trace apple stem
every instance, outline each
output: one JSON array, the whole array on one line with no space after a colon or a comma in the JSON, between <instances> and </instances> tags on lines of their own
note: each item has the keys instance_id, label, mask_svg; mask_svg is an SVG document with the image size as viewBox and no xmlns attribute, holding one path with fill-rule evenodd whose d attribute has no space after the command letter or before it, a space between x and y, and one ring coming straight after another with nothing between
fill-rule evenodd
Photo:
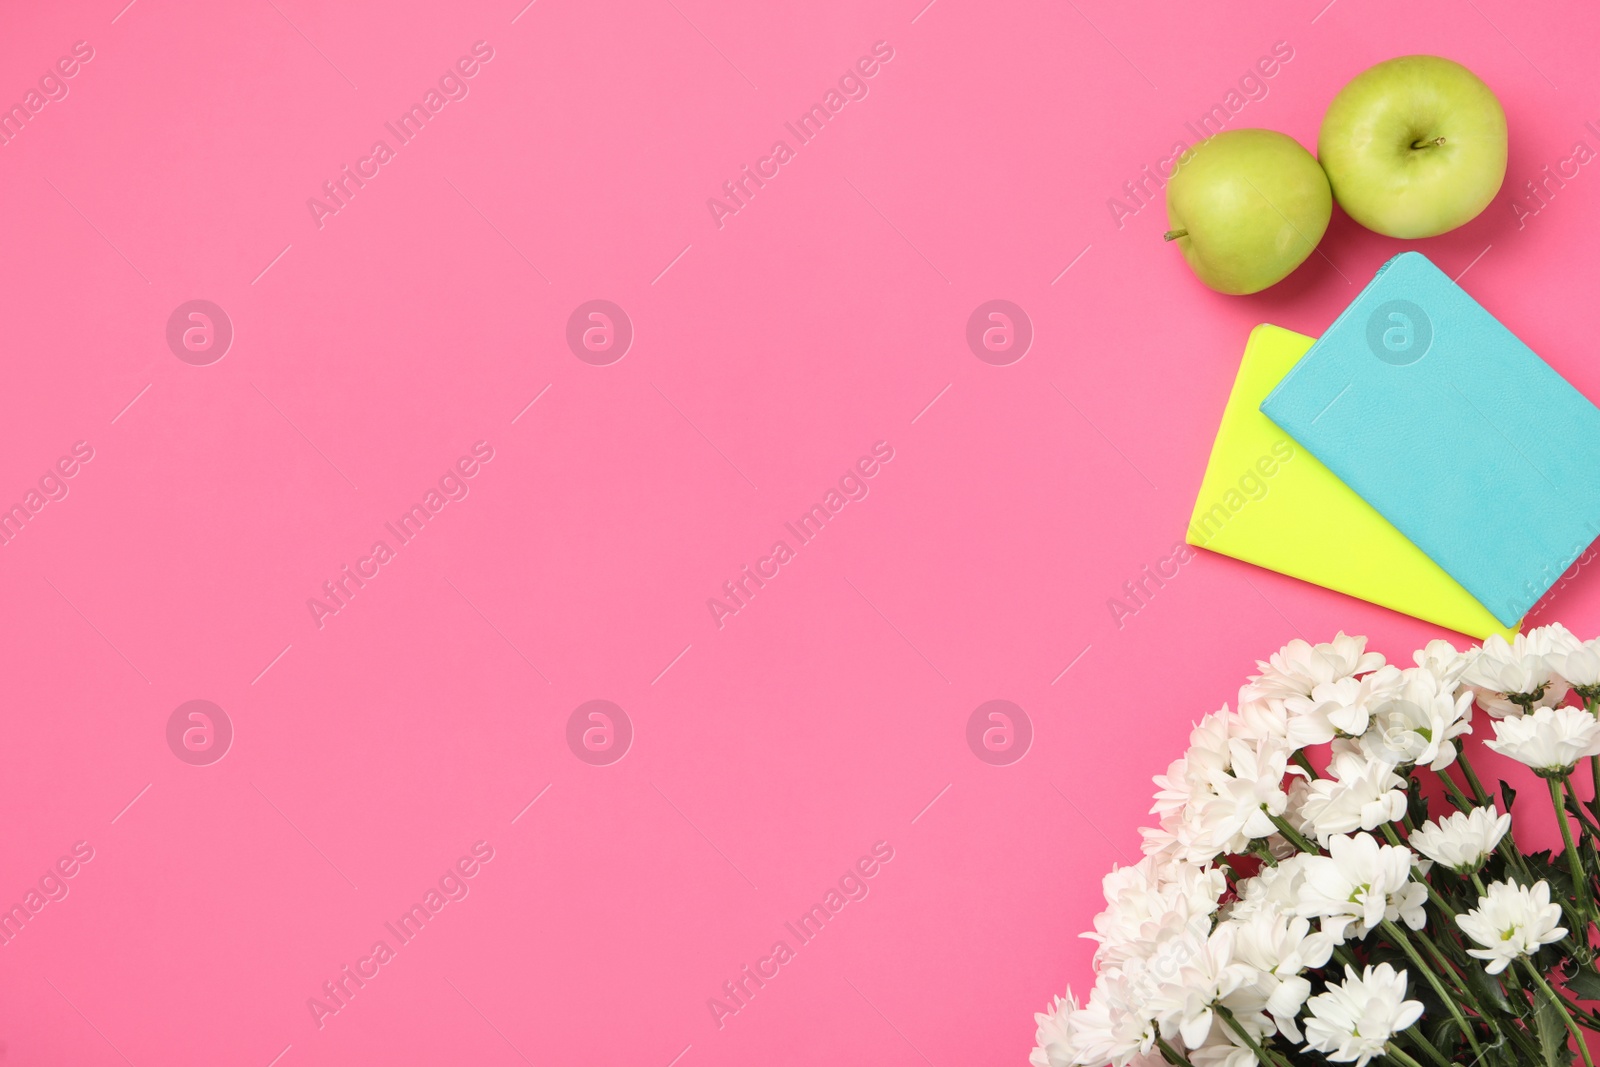
<instances>
[{"instance_id":1,"label":"apple stem","mask_svg":"<svg viewBox=\"0 0 1600 1067\"><path fill-rule=\"evenodd\" d=\"M1442 136L1430 140L1412 142L1411 148L1415 150L1420 150L1444 144L1446 139Z\"/></svg>"},{"instance_id":2,"label":"apple stem","mask_svg":"<svg viewBox=\"0 0 1600 1067\"><path fill-rule=\"evenodd\" d=\"M1178 229L1165 232L1163 236L1164 240L1171 241L1184 237L1188 235L1187 229Z\"/></svg>"}]
</instances>

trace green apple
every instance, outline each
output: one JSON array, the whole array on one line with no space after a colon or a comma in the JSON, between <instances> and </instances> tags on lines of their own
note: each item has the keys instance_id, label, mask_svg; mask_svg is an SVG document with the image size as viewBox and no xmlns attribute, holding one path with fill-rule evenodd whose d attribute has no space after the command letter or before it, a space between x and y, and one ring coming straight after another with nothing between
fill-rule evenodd
<instances>
[{"instance_id":1,"label":"green apple","mask_svg":"<svg viewBox=\"0 0 1600 1067\"><path fill-rule=\"evenodd\" d=\"M1379 233L1396 238L1420 238L1442 234L1475 218L1492 200L1502 185L1507 163L1507 127L1504 111L1491 89L1467 68L1440 56L1414 55L1387 60L1357 75L1335 96L1321 124L1317 151L1339 205L1359 223Z\"/></svg>"},{"instance_id":2,"label":"green apple","mask_svg":"<svg viewBox=\"0 0 1600 1067\"><path fill-rule=\"evenodd\" d=\"M1221 132L1184 153L1165 191L1170 230L1164 237L1177 243L1192 270L1203 283L1220 292L1237 295L1255 293L1285 278L1311 254L1327 228L1333 207L1329 184L1321 166L1297 141L1283 134L1263 129L1241 129Z\"/></svg>"}]
</instances>

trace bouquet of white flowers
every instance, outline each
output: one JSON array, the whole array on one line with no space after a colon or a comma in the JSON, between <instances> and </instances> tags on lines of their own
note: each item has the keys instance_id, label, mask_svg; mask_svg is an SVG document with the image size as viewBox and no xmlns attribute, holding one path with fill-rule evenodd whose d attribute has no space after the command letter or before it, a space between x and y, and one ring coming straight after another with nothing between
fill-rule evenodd
<instances>
[{"instance_id":1,"label":"bouquet of white flowers","mask_svg":"<svg viewBox=\"0 0 1600 1067\"><path fill-rule=\"evenodd\" d=\"M1583 1030L1600 1032L1600 980L1594 937L1600 891L1600 639L1584 642L1556 624L1459 652L1446 641L1432 641L1402 670L1344 633L1324 645L1295 640L1270 658L1240 691L1236 711L1224 707L1194 727L1187 752L1155 779L1158 828L1143 829L1145 859L1104 877L1105 909L1094 920L1096 982L1085 1003L1068 994L1038 1015L1034 1067L1303 1065L1331 1063L1489 1067L1593 1063ZM1490 716L1490 749L1531 768L1545 783L1564 847L1558 852L1520 852L1510 832L1515 789L1487 790L1464 749L1475 705ZM1542 803L1519 820L1551 818Z\"/></svg>"}]
</instances>

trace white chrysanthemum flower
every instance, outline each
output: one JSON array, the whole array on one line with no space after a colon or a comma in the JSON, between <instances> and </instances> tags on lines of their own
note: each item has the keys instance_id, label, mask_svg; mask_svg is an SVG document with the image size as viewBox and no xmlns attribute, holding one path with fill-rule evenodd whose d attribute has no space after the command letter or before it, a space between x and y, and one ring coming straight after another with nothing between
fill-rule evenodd
<instances>
[{"instance_id":1,"label":"white chrysanthemum flower","mask_svg":"<svg viewBox=\"0 0 1600 1067\"><path fill-rule=\"evenodd\" d=\"M1248 850L1251 841L1277 832L1271 817L1281 815L1287 810L1288 798L1284 785L1290 751L1286 743L1263 740L1254 743L1237 738L1230 743L1229 771L1209 781L1205 792L1193 795L1186 816L1191 861L1203 862L1221 853L1236 853Z\"/></svg>"},{"instance_id":2,"label":"white chrysanthemum flower","mask_svg":"<svg viewBox=\"0 0 1600 1067\"><path fill-rule=\"evenodd\" d=\"M1036 1013L1036 1047L1030 1052L1029 1061L1031 1067L1102 1067L1106 1058L1086 1058L1080 1053L1073 1023L1081 1010L1069 989L1065 997L1056 997L1048 1012ZM1166 1067L1166 1059L1157 1049L1142 1052L1136 1050L1120 1063L1120 1067ZM1107 1031L1098 1031L1086 1022L1086 1032L1100 1044L1112 1043ZM1120 1024L1127 1025L1133 1022L1135 1016L1123 1011ZM1180 1041L1177 1051L1184 1052Z\"/></svg>"},{"instance_id":3,"label":"white chrysanthemum flower","mask_svg":"<svg viewBox=\"0 0 1600 1067\"><path fill-rule=\"evenodd\" d=\"M1032 1067L1075 1067L1076 1059L1071 1038L1071 1018L1079 1009L1069 987L1064 997L1057 996L1047 1012L1036 1012L1034 1016L1036 1023L1036 1046L1030 1053L1029 1061Z\"/></svg>"},{"instance_id":4,"label":"white chrysanthemum flower","mask_svg":"<svg viewBox=\"0 0 1600 1067\"><path fill-rule=\"evenodd\" d=\"M1384 920L1399 921L1416 931L1424 928L1427 888L1409 878L1416 858L1408 848L1380 844L1367 832L1348 837L1332 837L1327 844L1330 856L1306 856L1304 878L1298 890L1297 914L1321 919L1321 929L1343 944L1348 929L1361 939Z\"/></svg>"},{"instance_id":5,"label":"white chrysanthemum flower","mask_svg":"<svg viewBox=\"0 0 1600 1067\"><path fill-rule=\"evenodd\" d=\"M1493 804L1466 812L1458 812L1425 823L1410 834L1408 843L1412 849L1460 874L1467 874L1479 871L1511 827L1511 813L1499 814Z\"/></svg>"},{"instance_id":6,"label":"white chrysanthemum flower","mask_svg":"<svg viewBox=\"0 0 1600 1067\"><path fill-rule=\"evenodd\" d=\"M1300 887L1304 880L1306 862L1310 857L1302 853L1279 862L1277 866L1263 866L1258 874L1239 882L1236 888L1238 898L1227 907L1227 918L1238 921L1245 921L1259 913L1274 914L1281 912L1293 914L1298 904Z\"/></svg>"},{"instance_id":7,"label":"white chrysanthemum flower","mask_svg":"<svg viewBox=\"0 0 1600 1067\"><path fill-rule=\"evenodd\" d=\"M1361 738L1362 749L1371 757L1397 765L1424 765L1437 772L1452 764L1458 754L1454 739L1471 731L1472 696L1468 691L1456 696L1453 687L1440 681L1430 670L1418 667L1402 671L1402 683L1392 697L1372 709L1368 730Z\"/></svg>"},{"instance_id":8,"label":"white chrysanthemum flower","mask_svg":"<svg viewBox=\"0 0 1600 1067\"><path fill-rule=\"evenodd\" d=\"M1259 911L1247 917L1231 919L1228 924L1235 928L1234 952L1236 959L1254 968L1256 973L1254 992L1263 1002L1264 1011L1270 1015L1278 1030L1294 1041L1301 1041L1301 1035L1296 1019L1311 990L1310 982L1301 975L1306 969L1325 967L1331 955L1335 940L1330 935L1311 931L1309 920L1280 911L1276 913Z\"/></svg>"},{"instance_id":9,"label":"white chrysanthemum flower","mask_svg":"<svg viewBox=\"0 0 1600 1067\"><path fill-rule=\"evenodd\" d=\"M1590 699L1600 695L1600 637L1580 644L1569 650L1558 650L1547 654L1546 660L1554 674L1564 683Z\"/></svg>"},{"instance_id":10,"label":"white chrysanthemum flower","mask_svg":"<svg viewBox=\"0 0 1600 1067\"><path fill-rule=\"evenodd\" d=\"M1283 700L1278 698L1265 698L1253 699L1246 696L1246 691L1241 689L1241 697L1236 714L1230 725L1231 736L1252 741L1261 740L1288 741L1288 714Z\"/></svg>"},{"instance_id":11,"label":"white chrysanthemum flower","mask_svg":"<svg viewBox=\"0 0 1600 1067\"><path fill-rule=\"evenodd\" d=\"M1198 867L1185 863L1161 863L1149 857L1132 866L1115 868L1103 878L1102 885L1107 907L1094 918L1094 931L1081 936L1099 943L1095 956L1096 967L1106 969L1121 966L1131 959L1146 957L1167 930L1183 927L1193 917L1209 918L1217 909L1219 900L1226 887L1226 877L1220 869Z\"/></svg>"},{"instance_id":12,"label":"white chrysanthemum flower","mask_svg":"<svg viewBox=\"0 0 1600 1067\"><path fill-rule=\"evenodd\" d=\"M1309 782L1304 776L1292 776L1287 789L1288 804L1282 818L1293 830L1306 839L1315 835L1305 812L1305 804L1311 795ZM1266 842L1270 852L1279 862L1299 855L1299 848L1280 832L1269 837Z\"/></svg>"},{"instance_id":13,"label":"white chrysanthemum flower","mask_svg":"<svg viewBox=\"0 0 1600 1067\"><path fill-rule=\"evenodd\" d=\"M1567 685L1553 672L1550 656L1575 651L1580 646L1576 638L1557 623L1516 635L1511 643L1499 634L1491 635L1480 648L1471 651L1461 681L1472 688L1480 707L1496 718L1521 715L1526 707L1554 706L1566 697Z\"/></svg>"},{"instance_id":14,"label":"white chrysanthemum flower","mask_svg":"<svg viewBox=\"0 0 1600 1067\"><path fill-rule=\"evenodd\" d=\"M1460 686L1460 679L1469 662L1468 657L1457 649L1448 641L1441 639L1433 639L1421 650L1414 653L1413 659L1416 666L1433 674L1444 687L1453 690Z\"/></svg>"},{"instance_id":15,"label":"white chrysanthemum flower","mask_svg":"<svg viewBox=\"0 0 1600 1067\"><path fill-rule=\"evenodd\" d=\"M1184 933L1168 942L1153 958L1146 974L1157 986L1145 1002L1163 1037L1179 1036L1191 1048L1204 1045L1215 1021L1215 1005L1242 987L1253 985L1258 978L1254 968L1234 958L1235 927L1224 924L1211 931L1208 919L1194 919Z\"/></svg>"},{"instance_id":16,"label":"white chrysanthemum flower","mask_svg":"<svg viewBox=\"0 0 1600 1067\"><path fill-rule=\"evenodd\" d=\"M1344 751L1334 754L1328 769L1330 776L1312 781L1302 808L1303 814L1321 844L1326 845L1330 838L1357 830L1373 830L1385 823L1400 821L1406 810L1406 783L1389 763L1369 759L1357 752Z\"/></svg>"},{"instance_id":17,"label":"white chrysanthemum flower","mask_svg":"<svg viewBox=\"0 0 1600 1067\"><path fill-rule=\"evenodd\" d=\"M1193 775L1204 778L1225 772L1229 758L1230 731L1234 716L1226 704L1218 710L1206 716L1193 728L1184 758Z\"/></svg>"},{"instance_id":18,"label":"white chrysanthemum flower","mask_svg":"<svg viewBox=\"0 0 1600 1067\"><path fill-rule=\"evenodd\" d=\"M1292 640L1266 662L1258 661L1257 666L1263 673L1252 677L1245 689L1251 699L1287 698L1294 696L1309 696L1317 685L1372 671L1385 664L1381 653L1365 651L1366 637L1349 637L1341 631L1333 641L1313 646L1301 639Z\"/></svg>"},{"instance_id":19,"label":"white chrysanthemum flower","mask_svg":"<svg viewBox=\"0 0 1600 1067\"><path fill-rule=\"evenodd\" d=\"M1367 730L1371 711L1388 703L1400 692L1404 679L1400 670L1392 666L1383 666L1359 679L1349 677L1317 685L1309 696L1296 696L1284 700L1288 716L1287 732L1290 742L1298 747L1327 743L1338 736L1357 737Z\"/></svg>"},{"instance_id":20,"label":"white chrysanthemum flower","mask_svg":"<svg viewBox=\"0 0 1600 1067\"><path fill-rule=\"evenodd\" d=\"M1581 758L1600 754L1600 721L1584 710L1568 706L1540 707L1528 715L1497 720L1493 723L1496 739L1485 742L1488 748L1527 765L1543 776L1563 775L1571 772Z\"/></svg>"},{"instance_id":21,"label":"white chrysanthemum flower","mask_svg":"<svg viewBox=\"0 0 1600 1067\"><path fill-rule=\"evenodd\" d=\"M1383 1054L1388 1041L1395 1034L1413 1025L1422 1016L1423 1006L1420 1001L1406 1000L1407 976L1387 963L1366 966L1359 978L1352 968L1345 966L1345 980L1309 1000L1307 1005L1310 1016L1306 1021L1307 1047L1325 1053L1331 1061L1363 1067L1372 1059Z\"/></svg>"},{"instance_id":22,"label":"white chrysanthemum flower","mask_svg":"<svg viewBox=\"0 0 1600 1067\"><path fill-rule=\"evenodd\" d=\"M1164 828L1175 829L1173 820L1180 819L1189 805L1193 793L1204 788L1206 783L1227 774L1230 763L1229 743L1232 714L1225 705L1220 710L1204 717L1191 731L1189 746L1184 755L1170 764L1166 773L1152 778L1158 787L1150 813L1158 815Z\"/></svg>"},{"instance_id":23,"label":"white chrysanthemum flower","mask_svg":"<svg viewBox=\"0 0 1600 1067\"><path fill-rule=\"evenodd\" d=\"M1189 805L1192 789L1187 757L1180 757L1169 764L1166 773L1153 776L1152 781L1158 787L1153 797L1154 802L1149 812L1157 815L1164 826L1170 818L1179 816Z\"/></svg>"},{"instance_id":24,"label":"white chrysanthemum flower","mask_svg":"<svg viewBox=\"0 0 1600 1067\"><path fill-rule=\"evenodd\" d=\"M1164 827L1140 827L1139 831L1141 838L1141 850L1144 856L1160 864L1165 864L1181 862L1181 846L1176 836Z\"/></svg>"},{"instance_id":25,"label":"white chrysanthemum flower","mask_svg":"<svg viewBox=\"0 0 1600 1067\"><path fill-rule=\"evenodd\" d=\"M1529 630L1527 636L1531 647L1543 654L1567 652L1579 648L1583 643L1562 624L1557 622Z\"/></svg>"},{"instance_id":26,"label":"white chrysanthemum flower","mask_svg":"<svg viewBox=\"0 0 1600 1067\"><path fill-rule=\"evenodd\" d=\"M1128 1067L1153 1050L1157 1034L1154 1022L1134 1000L1126 978L1114 972L1102 973L1085 1004L1071 1013L1067 1021L1068 1030L1067 1047L1078 1065L1103 1065L1109 1063L1117 1067Z\"/></svg>"},{"instance_id":27,"label":"white chrysanthemum flower","mask_svg":"<svg viewBox=\"0 0 1600 1067\"><path fill-rule=\"evenodd\" d=\"M1563 920L1560 904L1551 902L1549 884L1542 880L1531 887L1501 881L1490 884L1474 909L1457 916L1456 921L1460 928L1483 948L1467 950L1470 956L1487 961L1486 971L1491 975L1502 973L1515 959L1535 953L1541 946L1561 940L1568 932L1558 924Z\"/></svg>"}]
</instances>

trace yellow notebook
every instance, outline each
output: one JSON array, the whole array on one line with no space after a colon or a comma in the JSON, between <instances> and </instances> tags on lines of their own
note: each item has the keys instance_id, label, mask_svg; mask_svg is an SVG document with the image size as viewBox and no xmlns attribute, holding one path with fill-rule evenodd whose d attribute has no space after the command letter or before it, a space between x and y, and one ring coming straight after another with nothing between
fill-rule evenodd
<instances>
[{"instance_id":1,"label":"yellow notebook","mask_svg":"<svg viewBox=\"0 0 1600 1067\"><path fill-rule=\"evenodd\" d=\"M1252 331L1215 441L1186 538L1189 543L1379 605L1479 639L1498 633L1510 638L1519 628L1502 626L1478 601L1302 446L1258 410L1263 399L1310 348L1315 339L1263 323Z\"/></svg>"}]
</instances>

